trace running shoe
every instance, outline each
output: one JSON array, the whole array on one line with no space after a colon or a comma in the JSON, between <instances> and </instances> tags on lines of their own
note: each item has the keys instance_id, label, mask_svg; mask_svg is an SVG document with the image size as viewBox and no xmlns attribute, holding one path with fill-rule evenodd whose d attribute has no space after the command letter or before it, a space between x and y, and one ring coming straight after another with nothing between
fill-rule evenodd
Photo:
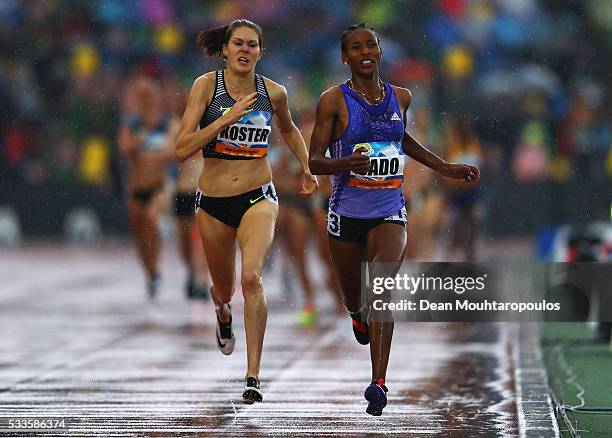
<instances>
[{"instance_id":1,"label":"running shoe","mask_svg":"<svg viewBox=\"0 0 612 438\"><path fill-rule=\"evenodd\" d=\"M229 355L233 352L235 344L235 338L234 333L232 327L232 318L230 313L229 322L225 323L221 322L217 313L217 318L216 335L217 345L220 351L225 355ZM228 305L230 311L231 313L231 306Z\"/></svg>"},{"instance_id":2,"label":"running shoe","mask_svg":"<svg viewBox=\"0 0 612 438\"><path fill-rule=\"evenodd\" d=\"M318 315L316 309L312 306L306 306L298 315L297 321L299 325L304 326L312 326L316 322Z\"/></svg>"},{"instance_id":3,"label":"running shoe","mask_svg":"<svg viewBox=\"0 0 612 438\"><path fill-rule=\"evenodd\" d=\"M352 321L352 326L355 337L360 344L365 345L369 344L370 340L368 326L367 322L362 322L361 319L360 313L352 313L350 314Z\"/></svg>"},{"instance_id":4,"label":"running shoe","mask_svg":"<svg viewBox=\"0 0 612 438\"><path fill-rule=\"evenodd\" d=\"M364 395L365 399L369 402L366 412L371 415L376 416L382 415L382 410L387 404L387 395L388 390L384 383L384 379L378 379L378 381L370 384L365 390Z\"/></svg>"},{"instance_id":5,"label":"running shoe","mask_svg":"<svg viewBox=\"0 0 612 438\"><path fill-rule=\"evenodd\" d=\"M186 296L188 300L195 298L196 288L193 274L189 274L185 287Z\"/></svg>"},{"instance_id":6,"label":"running shoe","mask_svg":"<svg viewBox=\"0 0 612 438\"><path fill-rule=\"evenodd\" d=\"M152 277L147 280L147 296L151 301L155 299L158 293L159 289L161 285L161 281L160 277L157 275L153 277Z\"/></svg>"},{"instance_id":7,"label":"running shoe","mask_svg":"<svg viewBox=\"0 0 612 438\"><path fill-rule=\"evenodd\" d=\"M252 404L255 402L261 402L263 399L263 395L260 389L260 384L259 380L254 377L247 377L246 380L245 389L243 393L243 402L247 404Z\"/></svg>"},{"instance_id":8,"label":"running shoe","mask_svg":"<svg viewBox=\"0 0 612 438\"><path fill-rule=\"evenodd\" d=\"M207 283L202 285L195 285L193 289L193 293L191 298L194 299L203 301L207 301L210 299L210 295L209 291L210 287Z\"/></svg>"}]
</instances>

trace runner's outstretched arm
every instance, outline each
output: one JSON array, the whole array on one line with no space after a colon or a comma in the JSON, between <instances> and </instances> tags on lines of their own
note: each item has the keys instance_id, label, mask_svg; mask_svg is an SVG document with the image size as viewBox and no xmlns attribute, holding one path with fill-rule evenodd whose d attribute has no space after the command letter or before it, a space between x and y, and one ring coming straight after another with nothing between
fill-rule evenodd
<instances>
[{"instance_id":1,"label":"runner's outstretched arm","mask_svg":"<svg viewBox=\"0 0 612 438\"><path fill-rule=\"evenodd\" d=\"M404 133L403 144L403 149L404 153L419 162L446 177L457 179L462 179L469 182L477 182L480 178L480 174L479 170L476 166L458 163L450 163L444 160L440 157L424 147L408 133Z\"/></svg>"}]
</instances>

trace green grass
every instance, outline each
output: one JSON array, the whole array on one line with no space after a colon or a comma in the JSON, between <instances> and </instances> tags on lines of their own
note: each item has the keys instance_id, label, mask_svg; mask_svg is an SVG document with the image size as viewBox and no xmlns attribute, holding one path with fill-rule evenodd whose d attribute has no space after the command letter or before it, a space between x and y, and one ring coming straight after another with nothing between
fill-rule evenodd
<instances>
[{"instance_id":1,"label":"green grass","mask_svg":"<svg viewBox=\"0 0 612 438\"><path fill-rule=\"evenodd\" d=\"M542 343L545 365L546 363L551 388L557 401L566 406L580 406L577 410L609 410L609 412L591 412L564 410L573 427L581 437L612 437L612 352L608 343L596 342L595 337L595 330L584 323L543 323L542 328ZM558 420L563 436L572 436L571 431L560 416Z\"/></svg>"}]
</instances>

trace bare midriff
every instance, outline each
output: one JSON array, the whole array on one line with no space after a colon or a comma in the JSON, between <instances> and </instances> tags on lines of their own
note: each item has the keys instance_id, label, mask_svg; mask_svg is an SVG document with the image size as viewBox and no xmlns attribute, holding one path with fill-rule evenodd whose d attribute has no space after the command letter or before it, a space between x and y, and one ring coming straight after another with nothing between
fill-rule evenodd
<instances>
[{"instance_id":1,"label":"bare midriff","mask_svg":"<svg viewBox=\"0 0 612 438\"><path fill-rule=\"evenodd\" d=\"M248 192L268 183L272 180L272 174L270 166L267 159L263 158L250 160L227 160L212 158L205 158L203 170L199 180L199 187L201 191L205 196L219 197L225 197L237 195Z\"/></svg>"},{"instance_id":2,"label":"bare midriff","mask_svg":"<svg viewBox=\"0 0 612 438\"><path fill-rule=\"evenodd\" d=\"M137 156L132 159L129 165L129 174L127 184L130 190L145 190L157 185L165 182L168 174L168 159L158 152L140 152Z\"/></svg>"}]
</instances>

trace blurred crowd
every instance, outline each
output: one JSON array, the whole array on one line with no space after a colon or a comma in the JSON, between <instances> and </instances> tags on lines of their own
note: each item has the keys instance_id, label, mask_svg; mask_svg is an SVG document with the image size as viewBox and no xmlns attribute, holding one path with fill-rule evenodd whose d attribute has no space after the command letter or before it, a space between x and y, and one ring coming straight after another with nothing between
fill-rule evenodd
<instances>
[{"instance_id":1,"label":"blurred crowd","mask_svg":"<svg viewBox=\"0 0 612 438\"><path fill-rule=\"evenodd\" d=\"M542 181L570 182L575 177L597 179L612 178L612 108L608 91L611 83L612 18L610 0L430 0L379 1L267 0L239 1L103 0L3 0L0 4L0 97L4 106L0 114L0 169L3 179L34 187L51 182L93 186L122 196L122 163L117 152L117 131L122 115L129 111L129 99L124 98L131 79L144 74L161 82L171 112L182 90L188 89L199 74L223 66L219 61L205 58L195 47L195 35L200 30L224 24L239 16L251 19L263 27L265 52L257 71L288 87L291 108L298 124L309 118L321 90L348 77L346 68L340 61L339 35L348 24L364 21L375 27L381 36L384 55L381 71L384 80L410 88L413 93L412 123L422 142L443 154L449 145L445 128L450 117L468 119L482 146L482 158L487 175L509 175L519 182Z\"/></svg>"}]
</instances>

